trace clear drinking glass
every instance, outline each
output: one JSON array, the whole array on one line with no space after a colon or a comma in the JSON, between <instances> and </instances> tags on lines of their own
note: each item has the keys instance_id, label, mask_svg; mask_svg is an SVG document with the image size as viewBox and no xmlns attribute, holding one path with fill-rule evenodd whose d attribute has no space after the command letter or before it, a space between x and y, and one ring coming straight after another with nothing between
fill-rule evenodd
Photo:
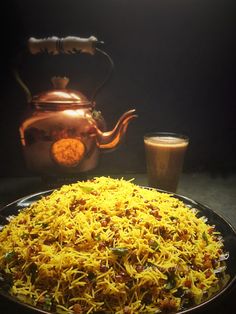
<instances>
[{"instance_id":1,"label":"clear drinking glass","mask_svg":"<svg viewBox=\"0 0 236 314\"><path fill-rule=\"evenodd\" d=\"M187 136L179 134L166 132L153 132L144 135L144 142L146 157L146 162L148 179L148 183L150 187L158 188L164 190L172 192L176 192L179 180L182 170L184 159L185 154L189 143L189 139Z\"/></svg>"}]
</instances>

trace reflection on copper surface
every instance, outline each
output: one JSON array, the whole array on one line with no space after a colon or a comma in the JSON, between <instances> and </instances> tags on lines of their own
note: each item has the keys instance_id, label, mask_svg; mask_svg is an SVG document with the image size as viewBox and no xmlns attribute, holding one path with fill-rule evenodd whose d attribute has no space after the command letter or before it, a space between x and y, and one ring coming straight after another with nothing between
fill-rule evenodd
<instances>
[{"instance_id":1,"label":"reflection on copper surface","mask_svg":"<svg viewBox=\"0 0 236 314\"><path fill-rule=\"evenodd\" d=\"M73 117L83 116L84 114L85 113L80 110L74 110L66 109L68 110L63 110L63 114Z\"/></svg>"},{"instance_id":2,"label":"reflection on copper surface","mask_svg":"<svg viewBox=\"0 0 236 314\"><path fill-rule=\"evenodd\" d=\"M53 143L51 150L52 157L53 159L58 165L68 167L73 167L77 166L83 157L85 152L85 146L82 141L78 139L68 138L66 139L61 139Z\"/></svg>"}]
</instances>

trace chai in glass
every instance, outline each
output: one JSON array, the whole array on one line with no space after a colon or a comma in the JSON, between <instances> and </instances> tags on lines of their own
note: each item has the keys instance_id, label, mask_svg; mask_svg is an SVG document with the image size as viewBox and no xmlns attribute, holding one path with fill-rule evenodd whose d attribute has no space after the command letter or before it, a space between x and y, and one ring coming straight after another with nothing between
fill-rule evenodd
<instances>
[{"instance_id":1,"label":"chai in glass","mask_svg":"<svg viewBox=\"0 0 236 314\"><path fill-rule=\"evenodd\" d=\"M146 162L148 179L148 183L150 187L158 188L164 190L172 192L176 192L179 180L182 170L184 159L185 154L189 141L188 137L186 136L173 133L159 132L154 133L150 133L144 136L144 143L146 155Z\"/></svg>"}]
</instances>

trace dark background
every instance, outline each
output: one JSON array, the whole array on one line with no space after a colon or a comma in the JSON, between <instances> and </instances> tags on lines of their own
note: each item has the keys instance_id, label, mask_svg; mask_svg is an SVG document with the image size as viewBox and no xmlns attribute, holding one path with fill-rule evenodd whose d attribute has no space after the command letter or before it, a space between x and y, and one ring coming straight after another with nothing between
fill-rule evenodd
<instances>
[{"instance_id":1,"label":"dark background","mask_svg":"<svg viewBox=\"0 0 236 314\"><path fill-rule=\"evenodd\" d=\"M201 0L86 0L56 0L44 1L20 0L1 3L1 60L0 129L1 139L0 176L17 176L30 175L25 168L20 149L18 129L20 118L26 108L25 95L13 78L10 67L15 66L18 53L24 49L25 42L30 37L63 36L72 35L82 37L93 35L105 42L104 50L112 56L115 64L115 69L113 77L97 97L97 109L101 110L109 128L113 127L120 115L128 109L136 108L140 117L132 122L128 129L126 138L117 151L102 156L100 166L94 171L99 173L138 172L145 171L143 136L145 132L156 130L183 133L190 137L190 144L184 167L184 171L206 171L218 175L227 175L236 171L235 126L235 68L235 1ZM89 98L97 82L106 74L107 64L100 56L91 56L83 55L54 57L43 55L32 57L27 57L17 63L20 72L34 94L50 88L50 78L55 75L68 75L71 79L71 87L83 91Z\"/></svg>"}]
</instances>

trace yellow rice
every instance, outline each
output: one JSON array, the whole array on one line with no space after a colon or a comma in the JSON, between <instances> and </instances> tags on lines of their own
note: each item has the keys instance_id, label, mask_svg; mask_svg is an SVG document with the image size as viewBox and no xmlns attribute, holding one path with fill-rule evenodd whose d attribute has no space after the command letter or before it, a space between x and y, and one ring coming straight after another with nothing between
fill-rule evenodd
<instances>
[{"instance_id":1,"label":"yellow rice","mask_svg":"<svg viewBox=\"0 0 236 314\"><path fill-rule=\"evenodd\" d=\"M66 185L24 209L6 225L0 233L0 269L4 275L10 274L14 280L9 292L23 301L52 312L65 313L94 313L98 312L123 314L140 313L158 313L175 312L194 303L199 303L219 288L220 280L215 271L223 266L220 261L223 251L223 245L218 232L181 201L169 194L141 188L130 181L101 177L89 181Z\"/></svg>"}]
</instances>

